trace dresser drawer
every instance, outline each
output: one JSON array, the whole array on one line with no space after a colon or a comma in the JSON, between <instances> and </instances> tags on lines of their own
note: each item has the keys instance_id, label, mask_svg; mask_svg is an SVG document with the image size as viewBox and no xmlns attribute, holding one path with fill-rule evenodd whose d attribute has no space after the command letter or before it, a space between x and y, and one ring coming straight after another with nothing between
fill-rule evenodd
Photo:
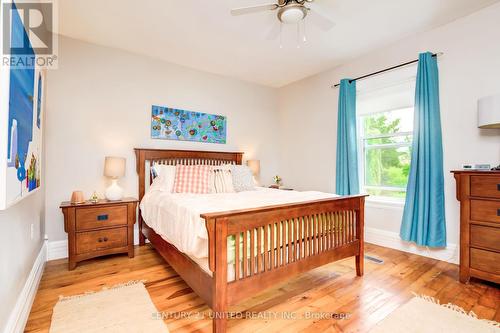
<instances>
[{"instance_id":1,"label":"dresser drawer","mask_svg":"<svg viewBox=\"0 0 500 333\"><path fill-rule=\"evenodd\" d=\"M471 220L478 221L493 222L500 223L500 201L480 200L470 200L470 216Z\"/></svg>"},{"instance_id":2,"label":"dresser drawer","mask_svg":"<svg viewBox=\"0 0 500 333\"><path fill-rule=\"evenodd\" d=\"M495 252L491 251L479 250L480 249L470 248L470 267L481 271L488 272L494 274L500 275L500 253Z\"/></svg>"},{"instance_id":3,"label":"dresser drawer","mask_svg":"<svg viewBox=\"0 0 500 333\"><path fill-rule=\"evenodd\" d=\"M76 209L76 230L79 231L100 228L110 226L127 225L127 206L126 205L122 206L98 207L80 208Z\"/></svg>"},{"instance_id":4,"label":"dresser drawer","mask_svg":"<svg viewBox=\"0 0 500 333\"><path fill-rule=\"evenodd\" d=\"M471 191L471 195L474 196L490 198L500 198L500 176L470 176Z\"/></svg>"},{"instance_id":5,"label":"dresser drawer","mask_svg":"<svg viewBox=\"0 0 500 333\"><path fill-rule=\"evenodd\" d=\"M496 250L500 252L500 228L490 227L487 226L471 225L470 230L470 242L471 246L475 246L485 248Z\"/></svg>"},{"instance_id":6,"label":"dresser drawer","mask_svg":"<svg viewBox=\"0 0 500 333\"><path fill-rule=\"evenodd\" d=\"M86 232L76 233L76 253L80 254L102 250L127 246L127 226L122 228L107 229L103 230Z\"/></svg>"}]
</instances>

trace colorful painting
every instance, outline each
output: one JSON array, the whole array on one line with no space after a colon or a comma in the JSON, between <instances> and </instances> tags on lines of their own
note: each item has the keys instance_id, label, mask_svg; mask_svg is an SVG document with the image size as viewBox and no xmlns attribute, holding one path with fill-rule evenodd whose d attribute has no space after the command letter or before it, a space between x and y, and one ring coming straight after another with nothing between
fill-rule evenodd
<instances>
[{"instance_id":1,"label":"colorful painting","mask_svg":"<svg viewBox=\"0 0 500 333\"><path fill-rule=\"evenodd\" d=\"M39 68L26 66L20 67L10 66L10 68L2 67L1 71L2 81L4 77L8 85L3 87L1 94L2 103L0 105L1 110L0 114L5 118L7 132L3 136L0 158L4 162L0 166L0 174L2 178L0 182L0 209L5 209L40 188L41 181L42 127L42 111L42 74ZM17 10L12 10L12 29L11 42L21 46L25 42L29 43L29 56L35 56L27 34Z\"/></svg>"},{"instance_id":2,"label":"colorful painting","mask_svg":"<svg viewBox=\"0 0 500 333\"><path fill-rule=\"evenodd\" d=\"M225 116L182 110L152 105L151 132L152 139L160 139L217 143L226 144L226 118Z\"/></svg>"}]
</instances>

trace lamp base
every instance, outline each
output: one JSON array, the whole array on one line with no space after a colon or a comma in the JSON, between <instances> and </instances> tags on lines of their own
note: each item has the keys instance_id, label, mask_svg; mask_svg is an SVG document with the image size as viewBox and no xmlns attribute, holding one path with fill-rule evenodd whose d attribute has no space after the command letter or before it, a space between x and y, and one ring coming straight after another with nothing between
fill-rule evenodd
<instances>
[{"instance_id":1,"label":"lamp base","mask_svg":"<svg viewBox=\"0 0 500 333\"><path fill-rule=\"evenodd\" d=\"M105 194L106 199L110 201L118 201L122 199L123 197L123 190L117 183L117 179L112 179L112 182L110 186L106 189Z\"/></svg>"}]
</instances>

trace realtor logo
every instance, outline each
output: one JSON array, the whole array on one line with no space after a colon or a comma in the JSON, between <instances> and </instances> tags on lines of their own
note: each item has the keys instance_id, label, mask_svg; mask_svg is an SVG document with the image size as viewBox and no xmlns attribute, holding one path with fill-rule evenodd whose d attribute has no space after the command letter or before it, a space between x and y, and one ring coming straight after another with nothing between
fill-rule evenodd
<instances>
[{"instance_id":1,"label":"realtor logo","mask_svg":"<svg viewBox=\"0 0 500 333\"><path fill-rule=\"evenodd\" d=\"M52 32L55 31L54 21L54 4L50 1L28 2L15 1L13 2L3 3L2 14L2 33L3 41L2 46L3 54L2 65L21 67L25 66L30 67L37 66L54 68L57 57L55 53L57 42L57 35Z\"/></svg>"}]
</instances>

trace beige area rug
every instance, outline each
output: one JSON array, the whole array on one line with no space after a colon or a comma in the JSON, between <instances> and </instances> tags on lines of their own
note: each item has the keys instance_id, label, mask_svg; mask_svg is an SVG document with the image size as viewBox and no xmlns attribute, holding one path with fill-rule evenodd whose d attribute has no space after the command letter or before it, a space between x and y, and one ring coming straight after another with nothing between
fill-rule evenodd
<instances>
[{"instance_id":1,"label":"beige area rug","mask_svg":"<svg viewBox=\"0 0 500 333\"><path fill-rule=\"evenodd\" d=\"M166 333L168 329L162 320L158 318L157 310L152 302L144 285L141 281L133 281L119 285L96 292L88 293L81 295L60 298L53 311L50 333L71 333L118 332L122 333L129 332Z\"/></svg>"},{"instance_id":2,"label":"beige area rug","mask_svg":"<svg viewBox=\"0 0 500 333\"><path fill-rule=\"evenodd\" d=\"M472 312L467 312L455 305L451 304L441 304L433 298L428 296L416 296L404 305L400 307L379 323L369 332L374 333L391 333L395 332L418 333L500 333L500 323L478 319L476 315Z\"/></svg>"}]
</instances>

